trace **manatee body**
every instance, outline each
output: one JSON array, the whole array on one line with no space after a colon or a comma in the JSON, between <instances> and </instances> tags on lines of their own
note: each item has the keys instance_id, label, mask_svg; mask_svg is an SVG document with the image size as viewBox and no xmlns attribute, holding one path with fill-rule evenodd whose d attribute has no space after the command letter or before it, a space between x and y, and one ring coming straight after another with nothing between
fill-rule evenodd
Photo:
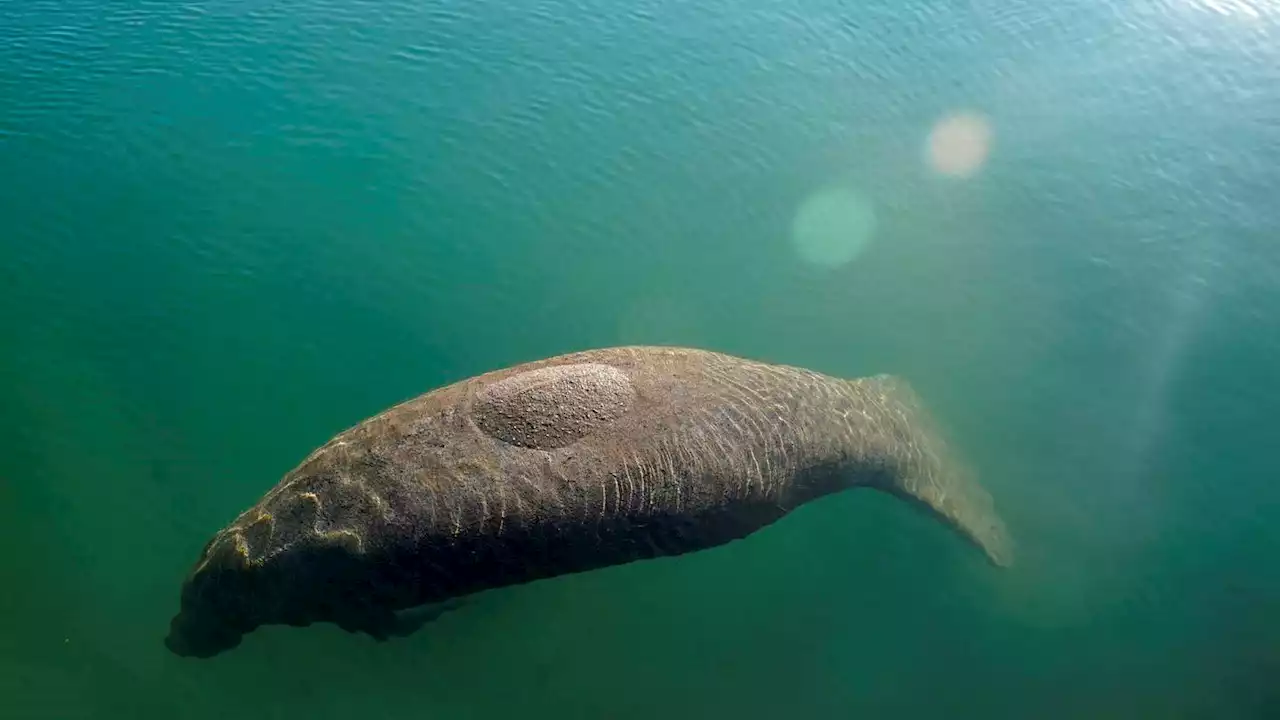
<instances>
[{"instance_id":1,"label":"manatee body","mask_svg":"<svg viewBox=\"0 0 1280 720\"><path fill-rule=\"evenodd\" d=\"M894 494L928 511L1003 567L1011 561L1011 544L988 494L948 452L923 407L906 383L887 375L848 380L701 350L665 347L621 347L573 353L478 375L403 402L337 435L305 459L254 505L211 539L183 584L180 608L165 644L179 656L209 657L238 645L243 635L262 625L327 622L380 639L405 634L400 612L493 588L722 545L767 526L806 502L847 488L868 487Z\"/></svg>"}]
</instances>

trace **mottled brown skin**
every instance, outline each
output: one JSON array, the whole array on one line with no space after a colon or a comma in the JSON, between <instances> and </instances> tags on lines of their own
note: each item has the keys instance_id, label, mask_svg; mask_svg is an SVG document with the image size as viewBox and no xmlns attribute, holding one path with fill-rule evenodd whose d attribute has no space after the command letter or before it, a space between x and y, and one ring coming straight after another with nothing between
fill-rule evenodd
<instances>
[{"instance_id":1,"label":"mottled brown skin","mask_svg":"<svg viewBox=\"0 0 1280 720\"><path fill-rule=\"evenodd\" d=\"M178 655L208 657L238 645L243 635L262 625L328 622L381 639L408 632L396 612L503 586L718 546L769 525L800 505L834 492L863 485L892 493L926 509L985 552L993 564L1008 565L1012 549L987 493L951 460L912 391L888 375L847 381L799 368L767 364L700 350L662 347L623 347L580 352L499 370L443 387L391 408L338 435L310 455L261 500L211 539L183 587L180 613L173 619L166 645Z\"/></svg>"}]
</instances>

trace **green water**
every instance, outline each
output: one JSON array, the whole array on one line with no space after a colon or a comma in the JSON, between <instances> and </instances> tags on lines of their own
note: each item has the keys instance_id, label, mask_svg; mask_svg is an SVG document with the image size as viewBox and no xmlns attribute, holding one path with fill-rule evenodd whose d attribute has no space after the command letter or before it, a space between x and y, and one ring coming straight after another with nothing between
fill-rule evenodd
<instances>
[{"instance_id":1,"label":"green water","mask_svg":"<svg viewBox=\"0 0 1280 720\"><path fill-rule=\"evenodd\" d=\"M1280 588L1276 441L1280 436L1280 8L1267 0L770 3L584 2L0 0L0 700L3 718L835 718L839 717L1256 718L1280 716ZM683 343L850 376L892 371L913 381L981 472L1019 543L1019 565L1002 573L911 508L869 492L830 497L739 543L681 558L641 563L491 593L408 639L382 644L329 627L263 629L209 662L174 658L162 644L184 574L212 534L330 435L395 402L467 375L559 352L618 343ZM971 132L930 134L958 113Z\"/></svg>"}]
</instances>

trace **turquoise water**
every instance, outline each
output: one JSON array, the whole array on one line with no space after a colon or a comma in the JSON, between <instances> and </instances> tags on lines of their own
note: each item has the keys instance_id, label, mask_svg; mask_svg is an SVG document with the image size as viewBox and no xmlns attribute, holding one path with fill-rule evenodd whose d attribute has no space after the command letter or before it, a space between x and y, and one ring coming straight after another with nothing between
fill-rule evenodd
<instances>
[{"instance_id":1,"label":"turquoise water","mask_svg":"<svg viewBox=\"0 0 1280 720\"><path fill-rule=\"evenodd\" d=\"M1280 715L1280 543L1274 442L1280 434L1280 7L1263 0L1013 2L581 3L0 1L0 538L0 700L11 718L493 718L830 718L834 717L1257 718ZM1019 565L1002 573L910 508L871 493L833 496L740 543L681 558L635 564L491 593L406 640L380 645L329 627L260 629L233 652L206 662L172 657L161 644L185 573L208 537L329 436L390 404L463 376L560 352L621 342L693 345L850 376L893 371L916 384L977 467L1019 542Z\"/></svg>"}]
</instances>

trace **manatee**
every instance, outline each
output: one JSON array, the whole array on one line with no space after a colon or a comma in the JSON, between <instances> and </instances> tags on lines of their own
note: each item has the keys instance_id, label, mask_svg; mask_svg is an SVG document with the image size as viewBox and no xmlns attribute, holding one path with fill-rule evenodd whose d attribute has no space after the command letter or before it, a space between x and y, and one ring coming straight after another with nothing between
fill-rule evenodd
<instances>
[{"instance_id":1,"label":"manatee","mask_svg":"<svg viewBox=\"0 0 1280 720\"><path fill-rule=\"evenodd\" d=\"M258 626L327 623L380 640L408 634L441 612L430 610L482 591L648 559L681 555L726 544L770 525L804 504L849 488L872 488L899 497L945 524L998 568L1011 565L1013 545L987 491L951 452L920 399L905 380L888 374L846 380L799 367L765 363L701 349L669 347L618 347L582 351L535 361L461 380L400 403L340 433L315 450L256 503L210 539L182 584L180 607L164 643L177 656L208 658L233 648Z\"/></svg>"}]
</instances>

